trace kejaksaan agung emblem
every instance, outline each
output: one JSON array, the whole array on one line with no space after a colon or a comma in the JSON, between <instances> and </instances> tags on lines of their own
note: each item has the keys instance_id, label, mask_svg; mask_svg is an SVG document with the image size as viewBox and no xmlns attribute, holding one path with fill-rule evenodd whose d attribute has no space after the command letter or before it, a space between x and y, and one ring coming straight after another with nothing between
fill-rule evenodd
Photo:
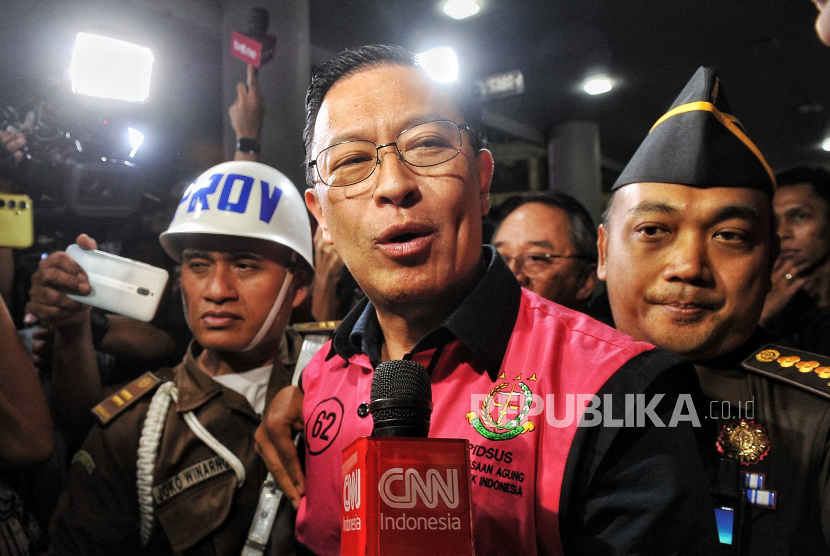
<instances>
[{"instance_id":1,"label":"kejaksaan agung emblem","mask_svg":"<svg viewBox=\"0 0 830 556\"><path fill-rule=\"evenodd\" d=\"M532 422L526 420L533 402L533 396L531 391L520 375L511 383L504 382L496 385L482 402L479 412L471 412L466 415L468 421L475 430L485 438L492 440L507 440L529 431L533 431L535 427ZM535 374L527 380L535 380ZM503 373L499 378L505 378Z\"/></svg>"}]
</instances>

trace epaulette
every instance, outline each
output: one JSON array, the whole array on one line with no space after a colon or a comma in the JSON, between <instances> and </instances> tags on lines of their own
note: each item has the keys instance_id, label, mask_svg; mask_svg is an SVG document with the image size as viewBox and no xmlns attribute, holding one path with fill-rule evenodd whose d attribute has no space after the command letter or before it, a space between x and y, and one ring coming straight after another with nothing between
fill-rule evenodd
<instances>
[{"instance_id":1,"label":"epaulette","mask_svg":"<svg viewBox=\"0 0 830 556\"><path fill-rule=\"evenodd\" d=\"M291 326L300 334L323 333L333 333L341 321L322 321L320 322L316 322L296 323Z\"/></svg>"},{"instance_id":2,"label":"epaulette","mask_svg":"<svg viewBox=\"0 0 830 556\"><path fill-rule=\"evenodd\" d=\"M157 375L151 372L147 372L126 385L102 401L91 410L102 426L109 424L112 420L146 394L154 390L162 381Z\"/></svg>"},{"instance_id":3,"label":"epaulette","mask_svg":"<svg viewBox=\"0 0 830 556\"><path fill-rule=\"evenodd\" d=\"M331 338L337 327L343 321L323 321L319 322L296 323L292 325L295 331L299 333L302 337L302 343L299 354L294 367L294 371L292 379L292 385L298 385L302 371L313 357Z\"/></svg>"},{"instance_id":4,"label":"epaulette","mask_svg":"<svg viewBox=\"0 0 830 556\"><path fill-rule=\"evenodd\" d=\"M783 382L826 398L830 400L830 357L781 346L769 344L753 354L741 363L743 368L770 378Z\"/></svg>"}]
</instances>

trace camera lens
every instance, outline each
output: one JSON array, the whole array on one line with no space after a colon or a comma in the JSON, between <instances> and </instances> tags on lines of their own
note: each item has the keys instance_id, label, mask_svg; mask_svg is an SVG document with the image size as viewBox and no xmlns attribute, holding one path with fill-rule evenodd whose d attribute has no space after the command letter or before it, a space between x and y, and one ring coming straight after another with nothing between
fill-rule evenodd
<instances>
[{"instance_id":1,"label":"camera lens","mask_svg":"<svg viewBox=\"0 0 830 556\"><path fill-rule=\"evenodd\" d=\"M18 208L24 210L28 208L28 203L25 201L20 201L18 205Z\"/></svg>"},{"instance_id":2,"label":"camera lens","mask_svg":"<svg viewBox=\"0 0 830 556\"><path fill-rule=\"evenodd\" d=\"M150 291L148 289L144 288L138 288L137 293L140 295L145 296L149 295Z\"/></svg>"},{"instance_id":3,"label":"camera lens","mask_svg":"<svg viewBox=\"0 0 830 556\"><path fill-rule=\"evenodd\" d=\"M16 207L16 202L13 200L9 200L8 205L9 208L12 209Z\"/></svg>"},{"instance_id":4,"label":"camera lens","mask_svg":"<svg viewBox=\"0 0 830 556\"><path fill-rule=\"evenodd\" d=\"M5 200L1 199L0 200L0 208L6 207L5 206Z\"/></svg>"}]
</instances>

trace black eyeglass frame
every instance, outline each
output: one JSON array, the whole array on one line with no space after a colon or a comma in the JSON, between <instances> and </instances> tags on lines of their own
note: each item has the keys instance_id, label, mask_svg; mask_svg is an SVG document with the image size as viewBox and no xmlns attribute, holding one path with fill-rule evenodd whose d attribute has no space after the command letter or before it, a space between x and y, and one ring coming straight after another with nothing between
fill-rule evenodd
<instances>
[{"instance_id":1,"label":"black eyeglass frame","mask_svg":"<svg viewBox=\"0 0 830 556\"><path fill-rule=\"evenodd\" d=\"M449 119L437 119L419 123L403 130L398 134L395 141L381 145L377 145L372 141L360 139L345 141L327 147L319 152L316 158L307 163L307 167L310 171L313 166L316 170L317 176L321 182L329 187L346 187L360 183L371 177L377 167L381 162L379 155L380 149L394 145L398 154L397 158L412 166L421 168L437 166L450 161L457 157L462 151L464 144L461 132L464 131L473 136L473 131L467 124L459 124ZM415 164L407 160L398 146L398 142L401 136L407 132L419 126L437 122L447 122L455 125L458 130L459 140L459 146L455 153L448 159L438 163L423 165ZM344 144L353 143L355 142L367 143L374 146L376 150L375 159L376 162L371 171L367 176L357 181L351 183L338 185L333 185L326 183L321 174L317 165L317 161L322 154L326 151ZM471 144L475 143L471 140Z\"/></svg>"}]
</instances>

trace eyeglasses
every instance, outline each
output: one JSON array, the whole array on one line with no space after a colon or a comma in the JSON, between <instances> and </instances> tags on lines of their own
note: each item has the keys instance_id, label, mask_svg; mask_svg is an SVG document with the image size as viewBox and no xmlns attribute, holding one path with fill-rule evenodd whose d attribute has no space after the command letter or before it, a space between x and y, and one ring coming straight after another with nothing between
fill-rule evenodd
<instances>
[{"instance_id":1,"label":"eyeglasses","mask_svg":"<svg viewBox=\"0 0 830 556\"><path fill-rule=\"evenodd\" d=\"M545 253L526 252L513 257L506 256L500 253L505 262L509 265L511 261L515 261L516 265L516 271L522 271L528 275L541 274L550 268L556 259L578 259L587 260L587 257L580 255L564 255Z\"/></svg>"},{"instance_id":2,"label":"eyeglasses","mask_svg":"<svg viewBox=\"0 0 830 556\"><path fill-rule=\"evenodd\" d=\"M472 133L471 129L466 125L456 123L450 120L436 120L416 125L401 132L394 142L378 145L366 140L356 140L339 143L322 150L315 159L308 163L308 168L315 167L320 180L325 184L332 187L343 187L355 184L369 178L380 163L379 150L394 145L398 153L398 159L414 167L430 167L445 163L456 157L462 151L462 138L461 131Z\"/></svg>"}]
</instances>

